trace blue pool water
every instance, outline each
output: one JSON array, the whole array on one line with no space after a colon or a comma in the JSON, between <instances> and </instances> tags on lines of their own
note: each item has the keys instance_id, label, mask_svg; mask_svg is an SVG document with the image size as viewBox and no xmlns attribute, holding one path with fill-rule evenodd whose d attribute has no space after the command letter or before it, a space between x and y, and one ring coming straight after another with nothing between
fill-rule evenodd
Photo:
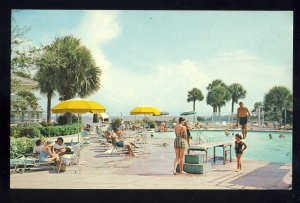
<instances>
[{"instance_id":1,"label":"blue pool water","mask_svg":"<svg viewBox=\"0 0 300 203\"><path fill-rule=\"evenodd\" d=\"M280 132L252 132L248 132L245 142L247 144L247 148L243 154L243 159L251 160L275 162L288 163L292 162L292 132L284 132L285 138L281 139L279 138ZM195 143L197 136L197 134L201 133L204 140L203 134L210 142L224 141L227 140L234 140L234 136L231 135L233 133L237 133L241 134L241 131L231 131L230 135L226 136L223 131L190 131L193 138L191 143ZM174 139L175 137L174 132L166 132L164 133L155 133L153 138L167 138ZM222 148L216 148L216 155L222 155ZM208 152L211 157L213 154L213 148L209 148ZM233 143L232 152L233 157L235 158L234 145ZM269 133L272 133L273 139L269 139Z\"/></svg>"}]
</instances>

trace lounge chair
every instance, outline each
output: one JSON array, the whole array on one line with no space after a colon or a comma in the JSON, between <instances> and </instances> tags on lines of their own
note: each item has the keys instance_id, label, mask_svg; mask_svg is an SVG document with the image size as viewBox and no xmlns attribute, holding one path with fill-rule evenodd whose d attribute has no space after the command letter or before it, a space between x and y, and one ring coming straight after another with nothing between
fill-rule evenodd
<instances>
[{"instance_id":1,"label":"lounge chair","mask_svg":"<svg viewBox=\"0 0 300 203\"><path fill-rule=\"evenodd\" d=\"M34 167L35 165L34 161L23 159L25 158L19 158L15 159L10 159L10 172L11 174L14 173L18 172L23 173L26 171L24 170L31 168L29 167Z\"/></svg>"},{"instance_id":2,"label":"lounge chair","mask_svg":"<svg viewBox=\"0 0 300 203\"><path fill-rule=\"evenodd\" d=\"M42 166L49 166L50 171L53 166L54 170L55 170L55 162L53 161L50 162L41 160L39 154L31 153L33 154L26 154L23 156L19 158L10 160L10 165L11 171L12 173L17 172L23 173L27 169L31 169L36 168Z\"/></svg>"}]
</instances>

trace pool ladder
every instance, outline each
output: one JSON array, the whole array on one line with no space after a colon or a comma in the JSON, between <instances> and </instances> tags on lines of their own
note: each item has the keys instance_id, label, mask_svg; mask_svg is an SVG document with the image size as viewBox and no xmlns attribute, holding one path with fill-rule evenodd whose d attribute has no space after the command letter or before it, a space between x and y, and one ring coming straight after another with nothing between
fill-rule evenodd
<instances>
[{"instance_id":1,"label":"pool ladder","mask_svg":"<svg viewBox=\"0 0 300 203\"><path fill-rule=\"evenodd\" d=\"M197 137L196 144L200 144L209 143L210 142L209 138L207 138L202 132L198 132L200 133L197 133Z\"/></svg>"}]
</instances>

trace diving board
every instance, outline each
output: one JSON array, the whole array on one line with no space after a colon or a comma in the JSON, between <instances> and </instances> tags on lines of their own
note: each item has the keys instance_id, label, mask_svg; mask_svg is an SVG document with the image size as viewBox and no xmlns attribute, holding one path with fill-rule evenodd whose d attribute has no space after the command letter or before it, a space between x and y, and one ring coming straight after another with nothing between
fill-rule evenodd
<instances>
[{"instance_id":1,"label":"diving board","mask_svg":"<svg viewBox=\"0 0 300 203\"><path fill-rule=\"evenodd\" d=\"M222 147L223 149L223 163L225 166L226 156L228 152L230 155L230 162L232 162L232 156L231 151L232 145L234 141L219 141L221 142L216 142L200 144L192 146L189 148L188 149L188 153L189 155L190 151L204 151L206 154L206 161L207 163L208 152L208 148L213 147L214 149L214 164L216 160L216 148L218 147ZM225 149L229 147L229 151L228 149Z\"/></svg>"}]
</instances>

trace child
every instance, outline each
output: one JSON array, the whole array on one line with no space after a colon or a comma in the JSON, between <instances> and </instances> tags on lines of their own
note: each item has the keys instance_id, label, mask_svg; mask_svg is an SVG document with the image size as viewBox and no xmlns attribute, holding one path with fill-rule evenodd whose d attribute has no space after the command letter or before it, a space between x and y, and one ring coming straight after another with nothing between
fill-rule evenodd
<instances>
[{"instance_id":1,"label":"child","mask_svg":"<svg viewBox=\"0 0 300 203\"><path fill-rule=\"evenodd\" d=\"M236 171L237 173L240 169L241 171L241 157L243 152L247 147L247 146L242 140L241 142L242 136L238 134L235 134L235 149L237 161L237 167ZM244 149L243 147L244 145Z\"/></svg>"}]
</instances>

